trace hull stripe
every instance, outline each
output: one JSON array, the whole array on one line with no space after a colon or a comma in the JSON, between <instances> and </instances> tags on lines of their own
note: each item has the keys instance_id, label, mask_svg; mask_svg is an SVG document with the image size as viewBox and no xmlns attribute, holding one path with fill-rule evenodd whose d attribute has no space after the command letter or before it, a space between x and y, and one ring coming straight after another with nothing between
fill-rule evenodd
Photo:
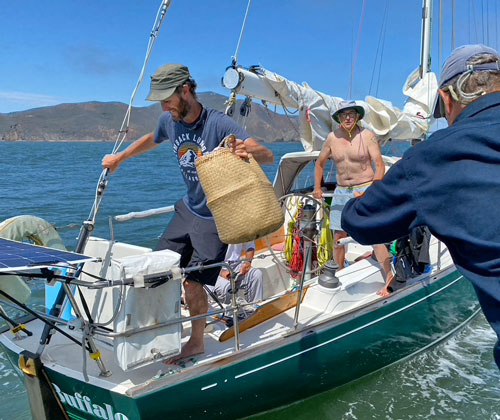
<instances>
[{"instance_id":1,"label":"hull stripe","mask_svg":"<svg viewBox=\"0 0 500 420\"><path fill-rule=\"evenodd\" d=\"M393 316L398 313L403 311L422 302L436 294L437 294L451 286L463 278L461 274L458 278L439 289L420 299L397 310L357 328L341 335L296 353L249 371L237 375L233 378L238 379L283 362L301 355L339 340L377 323ZM470 317L473 318L480 310ZM440 339L436 341L442 340ZM425 347L432 345L432 344Z\"/></svg>"},{"instance_id":2,"label":"hull stripe","mask_svg":"<svg viewBox=\"0 0 500 420\"><path fill-rule=\"evenodd\" d=\"M81 417L72 412L67 412L68 416L73 419L76 420L87 420L83 417Z\"/></svg>"},{"instance_id":3,"label":"hull stripe","mask_svg":"<svg viewBox=\"0 0 500 420\"><path fill-rule=\"evenodd\" d=\"M219 384L217 383L213 383L213 384L202 387L201 390L202 391L215 387Z\"/></svg>"}]
</instances>

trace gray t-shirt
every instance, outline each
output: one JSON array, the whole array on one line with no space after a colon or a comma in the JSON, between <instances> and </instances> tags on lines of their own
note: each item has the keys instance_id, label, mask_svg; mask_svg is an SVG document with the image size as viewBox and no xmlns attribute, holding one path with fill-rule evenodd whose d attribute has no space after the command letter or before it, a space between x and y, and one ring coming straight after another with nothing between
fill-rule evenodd
<instances>
[{"instance_id":1,"label":"gray t-shirt","mask_svg":"<svg viewBox=\"0 0 500 420\"><path fill-rule=\"evenodd\" d=\"M188 209L198 216L211 218L212 214L206 205L206 197L200 183L195 165L195 161L201 156L214 150L224 138L230 134L234 134L239 139L246 140L250 136L231 118L213 109L204 108L199 119L194 124L187 124L182 121L174 123L169 112L162 113L154 137L155 143L160 143L166 140L171 140L173 151L176 157L187 188L187 194L183 199Z\"/></svg>"}]
</instances>

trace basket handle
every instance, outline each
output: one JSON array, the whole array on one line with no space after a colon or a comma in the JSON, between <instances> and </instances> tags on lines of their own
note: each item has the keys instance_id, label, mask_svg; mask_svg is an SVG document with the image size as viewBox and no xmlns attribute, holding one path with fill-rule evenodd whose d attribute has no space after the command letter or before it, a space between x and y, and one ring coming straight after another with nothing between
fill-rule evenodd
<instances>
[{"instance_id":1,"label":"basket handle","mask_svg":"<svg viewBox=\"0 0 500 420\"><path fill-rule=\"evenodd\" d=\"M224 138L219 144L215 150L219 149L220 148L229 148L229 142L232 141L236 141L236 137L235 134L230 134ZM252 158L252 156L249 152L248 154L248 158L244 159L243 160L247 162Z\"/></svg>"},{"instance_id":2,"label":"basket handle","mask_svg":"<svg viewBox=\"0 0 500 420\"><path fill-rule=\"evenodd\" d=\"M234 141L236 140L236 136L234 134L230 134L227 136L219 143L218 148L222 147L227 148L229 148L229 143L230 141Z\"/></svg>"}]
</instances>

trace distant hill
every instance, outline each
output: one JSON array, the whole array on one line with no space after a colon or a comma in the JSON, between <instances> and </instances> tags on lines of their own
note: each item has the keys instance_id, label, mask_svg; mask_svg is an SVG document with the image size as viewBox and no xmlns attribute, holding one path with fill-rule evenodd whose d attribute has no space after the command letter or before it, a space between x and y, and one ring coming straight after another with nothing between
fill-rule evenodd
<instances>
[{"instance_id":1,"label":"distant hill","mask_svg":"<svg viewBox=\"0 0 500 420\"><path fill-rule=\"evenodd\" d=\"M7 141L115 141L127 108L126 104L114 102L88 102L86 103L64 104L5 114L0 114L0 140ZM256 103L252 103L252 109L246 120L246 130L255 140L272 142L279 141L299 141L297 117L289 117L275 113ZM132 141L144 134L154 130L161 112L160 104L156 104L148 107L134 107L131 114L129 131L127 139ZM225 108L225 96L209 92L198 94L199 101L206 107L213 108L223 112ZM236 106L234 119L241 124L242 118L239 113L241 101Z\"/></svg>"}]
</instances>

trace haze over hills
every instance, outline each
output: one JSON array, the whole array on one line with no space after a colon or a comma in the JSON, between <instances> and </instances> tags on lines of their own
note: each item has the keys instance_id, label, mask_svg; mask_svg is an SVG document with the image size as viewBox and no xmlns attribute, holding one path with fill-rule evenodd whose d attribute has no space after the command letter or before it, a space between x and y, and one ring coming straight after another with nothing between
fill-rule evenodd
<instances>
[{"instance_id":1,"label":"haze over hills","mask_svg":"<svg viewBox=\"0 0 500 420\"><path fill-rule=\"evenodd\" d=\"M0 141L115 141L127 109L127 104L112 102L85 102L87 103L64 104L5 114L0 114ZM249 135L259 141L273 142L278 141L299 141L297 117L289 117L275 113L256 103L252 103L251 111L246 120L246 129ZM148 107L134 107L131 114L130 125L127 139L133 141L142 135L155 129L161 110L159 103ZM224 111L226 97L212 92L198 93L199 101L206 107ZM239 113L241 101L237 102L234 119L244 125L243 120Z\"/></svg>"}]
</instances>

